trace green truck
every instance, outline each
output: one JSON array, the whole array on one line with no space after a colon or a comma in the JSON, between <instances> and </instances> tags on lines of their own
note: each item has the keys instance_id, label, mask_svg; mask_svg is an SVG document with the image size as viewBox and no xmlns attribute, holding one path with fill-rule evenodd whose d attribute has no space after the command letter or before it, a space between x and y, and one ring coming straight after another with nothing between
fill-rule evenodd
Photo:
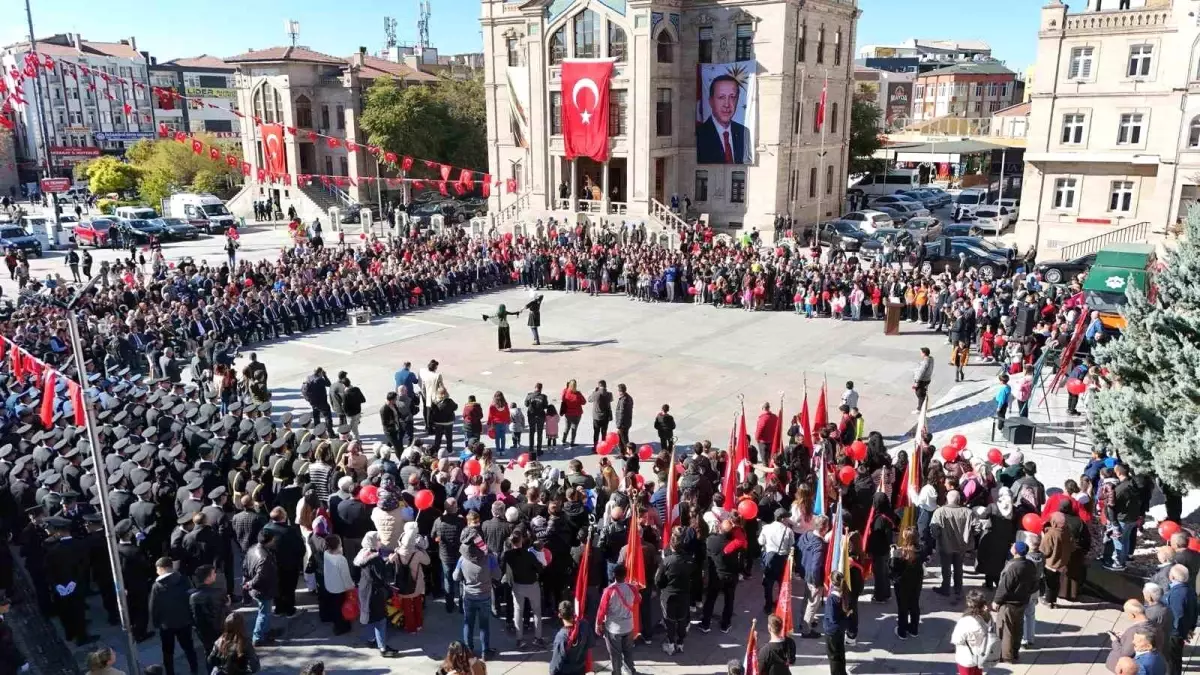
<instances>
[{"instance_id":1,"label":"green truck","mask_svg":"<svg viewBox=\"0 0 1200 675\"><path fill-rule=\"evenodd\" d=\"M1137 243L1120 243L1106 246L1097 253L1095 261L1088 271L1082 288L1088 309L1099 311L1101 320L1106 329L1121 331L1125 326L1125 320L1119 311L1127 303L1126 290L1131 285L1137 288L1153 300L1154 294L1153 276L1157 266L1156 248L1152 245Z\"/></svg>"}]
</instances>

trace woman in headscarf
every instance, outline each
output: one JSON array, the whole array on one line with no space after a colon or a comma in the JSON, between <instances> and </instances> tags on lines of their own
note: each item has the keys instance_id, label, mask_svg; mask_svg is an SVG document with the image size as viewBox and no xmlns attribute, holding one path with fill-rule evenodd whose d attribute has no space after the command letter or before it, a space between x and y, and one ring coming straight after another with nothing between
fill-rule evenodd
<instances>
[{"instance_id":1,"label":"woman in headscarf","mask_svg":"<svg viewBox=\"0 0 1200 675\"><path fill-rule=\"evenodd\" d=\"M394 571L403 619L403 630L410 633L420 631L423 626L423 611L425 588L424 567L430 565L430 558L425 549L427 545L425 538L419 536L417 522L408 522L404 526L397 553L394 557Z\"/></svg>"},{"instance_id":2,"label":"woman in headscarf","mask_svg":"<svg viewBox=\"0 0 1200 675\"><path fill-rule=\"evenodd\" d=\"M1063 599L1072 602L1077 600L1080 587L1086 577L1088 555L1092 544L1089 526L1079 514L1080 506L1074 499L1067 499L1060 504L1059 509L1065 521L1064 530L1073 547L1069 556L1059 592Z\"/></svg>"},{"instance_id":3,"label":"woman in headscarf","mask_svg":"<svg viewBox=\"0 0 1200 675\"><path fill-rule=\"evenodd\" d=\"M381 555L381 542L378 532L372 531L363 536L361 548L354 559L354 564L361 569L358 590L360 609L359 621L366 628L365 639L374 642L383 657L392 658L399 656L398 652L387 645L387 617L386 608L389 597L389 587L387 583L387 563Z\"/></svg>"},{"instance_id":4,"label":"woman in headscarf","mask_svg":"<svg viewBox=\"0 0 1200 675\"><path fill-rule=\"evenodd\" d=\"M1016 526L1012 496L1008 488L1000 488L996 501L984 508L980 520L985 529L980 538L977 550L977 572L985 576L985 590L991 591L998 582L1007 558L1007 553L1016 539Z\"/></svg>"},{"instance_id":5,"label":"woman in headscarf","mask_svg":"<svg viewBox=\"0 0 1200 675\"><path fill-rule=\"evenodd\" d=\"M510 330L508 319L510 317L520 316L520 312L507 312L505 304L500 304L495 314L491 315L483 315L483 321L492 321L498 326L498 348L502 351L512 349Z\"/></svg>"},{"instance_id":6,"label":"woman in headscarf","mask_svg":"<svg viewBox=\"0 0 1200 675\"><path fill-rule=\"evenodd\" d=\"M1067 571L1070 559L1074 552L1074 542L1066 530L1066 516L1060 512L1051 514L1048 527L1043 536L1040 549L1044 557L1045 601L1051 608L1057 608L1057 600L1064 581L1064 576Z\"/></svg>"},{"instance_id":7,"label":"woman in headscarf","mask_svg":"<svg viewBox=\"0 0 1200 675\"><path fill-rule=\"evenodd\" d=\"M378 490L378 506L371 511L370 518L378 533L383 548L393 551L397 548L405 521L403 515L400 502L391 488Z\"/></svg>"}]
</instances>

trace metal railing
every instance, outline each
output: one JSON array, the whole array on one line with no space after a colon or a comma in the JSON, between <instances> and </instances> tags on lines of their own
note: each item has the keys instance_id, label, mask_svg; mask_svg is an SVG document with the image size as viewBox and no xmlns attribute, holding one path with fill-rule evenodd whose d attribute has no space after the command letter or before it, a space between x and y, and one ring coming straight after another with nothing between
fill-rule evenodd
<instances>
[{"instance_id":1,"label":"metal railing","mask_svg":"<svg viewBox=\"0 0 1200 675\"><path fill-rule=\"evenodd\" d=\"M526 192L518 196L515 201L501 209L499 212L494 215L494 224L498 227L504 227L509 223L519 217L522 211L529 207L530 201L530 193Z\"/></svg>"},{"instance_id":2,"label":"metal railing","mask_svg":"<svg viewBox=\"0 0 1200 675\"><path fill-rule=\"evenodd\" d=\"M651 217L658 221L665 229L681 229L687 226L686 221L673 211L666 205L656 199L650 199L650 213Z\"/></svg>"},{"instance_id":3,"label":"metal railing","mask_svg":"<svg viewBox=\"0 0 1200 675\"><path fill-rule=\"evenodd\" d=\"M340 206L350 208L358 208L358 203L345 191L336 186L333 182L325 183L320 183L326 192L335 198Z\"/></svg>"},{"instance_id":4,"label":"metal railing","mask_svg":"<svg viewBox=\"0 0 1200 675\"><path fill-rule=\"evenodd\" d=\"M1113 230L1069 245L1060 249L1059 254L1062 260L1071 260L1098 251L1103 247L1110 244L1145 241L1150 233L1150 224L1147 220Z\"/></svg>"}]
</instances>

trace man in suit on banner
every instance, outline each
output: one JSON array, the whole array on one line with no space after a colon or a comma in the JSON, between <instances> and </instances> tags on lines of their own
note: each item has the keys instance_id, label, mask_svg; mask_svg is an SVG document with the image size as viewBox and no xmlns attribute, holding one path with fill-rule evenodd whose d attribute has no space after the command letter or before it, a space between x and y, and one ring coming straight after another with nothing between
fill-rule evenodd
<instances>
[{"instance_id":1,"label":"man in suit on banner","mask_svg":"<svg viewBox=\"0 0 1200 675\"><path fill-rule=\"evenodd\" d=\"M709 85L708 99L711 115L697 130L697 163L702 164L743 164L747 162L747 144L751 142L749 130L743 125L733 120L738 109L741 90L741 84L733 77L726 74L715 77Z\"/></svg>"}]
</instances>

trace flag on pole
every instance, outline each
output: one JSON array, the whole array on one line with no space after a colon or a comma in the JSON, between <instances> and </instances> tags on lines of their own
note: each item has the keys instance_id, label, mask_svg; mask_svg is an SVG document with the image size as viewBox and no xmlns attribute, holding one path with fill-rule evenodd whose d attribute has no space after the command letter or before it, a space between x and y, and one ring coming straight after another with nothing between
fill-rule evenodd
<instances>
[{"instance_id":1,"label":"flag on pole","mask_svg":"<svg viewBox=\"0 0 1200 675\"><path fill-rule=\"evenodd\" d=\"M677 486L677 473L674 452L667 470L668 471L666 501L666 505L663 534L662 539L662 548L665 549L669 545L671 533L674 523L674 510L678 507Z\"/></svg>"},{"instance_id":2,"label":"flag on pole","mask_svg":"<svg viewBox=\"0 0 1200 675\"><path fill-rule=\"evenodd\" d=\"M845 540L843 532L844 526L843 510L839 502L836 510L830 536L830 541L827 551L825 570L826 581L831 584L831 576L833 571L843 571L847 562Z\"/></svg>"},{"instance_id":3,"label":"flag on pole","mask_svg":"<svg viewBox=\"0 0 1200 675\"><path fill-rule=\"evenodd\" d=\"M827 383L823 382L821 388L819 397L816 408L814 412L813 427L818 437L822 428L826 426L829 422L826 395Z\"/></svg>"},{"instance_id":4,"label":"flag on pole","mask_svg":"<svg viewBox=\"0 0 1200 675\"><path fill-rule=\"evenodd\" d=\"M768 468L774 468L773 458L781 452L783 445L784 428L786 417L784 416L783 403L783 397L781 396L780 404L775 432L772 439L772 443L769 449L766 464Z\"/></svg>"},{"instance_id":5,"label":"flag on pole","mask_svg":"<svg viewBox=\"0 0 1200 675\"><path fill-rule=\"evenodd\" d=\"M746 644L746 650L743 661L743 666L745 675L758 675L757 647L756 624L756 618L752 622Z\"/></svg>"},{"instance_id":6,"label":"flag on pole","mask_svg":"<svg viewBox=\"0 0 1200 675\"><path fill-rule=\"evenodd\" d=\"M827 99L828 79L826 78L823 87L818 106L816 123L819 129L823 129L825 120Z\"/></svg>"},{"instance_id":7,"label":"flag on pole","mask_svg":"<svg viewBox=\"0 0 1200 675\"><path fill-rule=\"evenodd\" d=\"M793 546L786 561L775 608L774 614L779 617L783 625L783 636L788 636L791 632L794 620L793 613L791 583L793 572L794 550Z\"/></svg>"},{"instance_id":8,"label":"flag on pole","mask_svg":"<svg viewBox=\"0 0 1200 675\"><path fill-rule=\"evenodd\" d=\"M629 517L626 557L627 581L635 590L632 614L634 623L632 636L635 638L641 634L642 627L640 618L641 590L646 587L646 573L641 532L640 515L635 501Z\"/></svg>"},{"instance_id":9,"label":"flag on pole","mask_svg":"<svg viewBox=\"0 0 1200 675\"><path fill-rule=\"evenodd\" d=\"M732 510L738 482L737 478L738 468L743 460L748 456L747 435L744 408L738 417L733 430L736 438L731 437L731 441L722 490L724 497L724 507L728 510Z\"/></svg>"},{"instance_id":10,"label":"flag on pole","mask_svg":"<svg viewBox=\"0 0 1200 675\"><path fill-rule=\"evenodd\" d=\"M590 565L590 556L592 545L592 531L589 527L575 582L574 595L574 604L576 619L567 640L573 645L578 643L580 630L589 630L590 628L584 626L587 604L588 572ZM586 672L593 672L593 666L590 648L587 653L586 666Z\"/></svg>"},{"instance_id":11,"label":"flag on pole","mask_svg":"<svg viewBox=\"0 0 1200 675\"><path fill-rule=\"evenodd\" d=\"M809 412L809 406L807 396L807 392L805 392L800 413L799 412L798 419L801 435L801 445L809 452L809 456L812 457L813 447L813 443L811 422Z\"/></svg>"}]
</instances>

